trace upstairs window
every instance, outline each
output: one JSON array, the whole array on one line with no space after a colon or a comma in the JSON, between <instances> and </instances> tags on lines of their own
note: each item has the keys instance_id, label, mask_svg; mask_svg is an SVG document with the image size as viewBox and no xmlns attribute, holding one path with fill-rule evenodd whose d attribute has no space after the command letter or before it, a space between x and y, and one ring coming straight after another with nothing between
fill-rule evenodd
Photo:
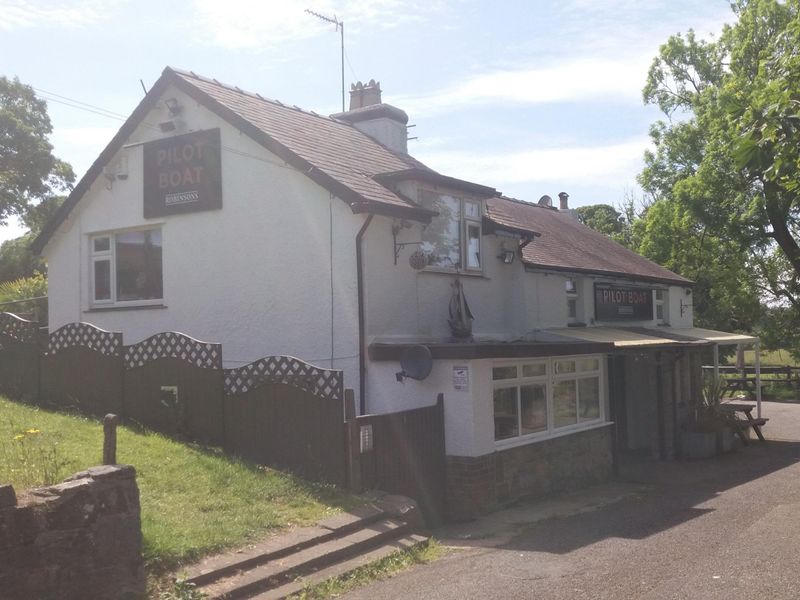
<instances>
[{"instance_id":1,"label":"upstairs window","mask_svg":"<svg viewBox=\"0 0 800 600\"><path fill-rule=\"evenodd\" d=\"M565 287L567 308L567 318L568 322L573 323L578 322L578 300L579 298L577 282L574 278L568 278L565 283Z\"/></svg>"},{"instance_id":2,"label":"upstairs window","mask_svg":"<svg viewBox=\"0 0 800 600\"><path fill-rule=\"evenodd\" d=\"M429 256L429 266L439 269L480 272L482 268L481 237L482 239L481 222L482 215L481 203L427 190L421 190L420 195L421 204L440 213L423 229L421 250Z\"/></svg>"},{"instance_id":3,"label":"upstairs window","mask_svg":"<svg viewBox=\"0 0 800 600\"><path fill-rule=\"evenodd\" d=\"M125 231L93 236L90 240L91 262L91 296L93 305L111 305L119 303L146 303L163 300L162 253L161 228Z\"/></svg>"}]
</instances>

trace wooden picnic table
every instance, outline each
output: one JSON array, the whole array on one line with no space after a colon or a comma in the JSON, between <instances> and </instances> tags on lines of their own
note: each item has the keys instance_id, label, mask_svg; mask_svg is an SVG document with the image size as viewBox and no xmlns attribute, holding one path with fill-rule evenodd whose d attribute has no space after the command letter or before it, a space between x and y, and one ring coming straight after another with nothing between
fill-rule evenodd
<instances>
[{"instance_id":1,"label":"wooden picnic table","mask_svg":"<svg viewBox=\"0 0 800 600\"><path fill-rule=\"evenodd\" d=\"M745 446L749 444L746 434L747 427L751 427L758 437L762 442L766 441L760 428L769 420L766 418L754 418L751 412L755 409L754 405L747 404L731 403L729 402L721 404L722 408L730 411L738 415L740 412L745 418L738 418L734 421L736 425L736 431Z\"/></svg>"},{"instance_id":2,"label":"wooden picnic table","mask_svg":"<svg viewBox=\"0 0 800 600\"><path fill-rule=\"evenodd\" d=\"M732 396L738 391L742 391L750 395L755 393L756 381L756 377L727 377L723 379L724 388L722 394L722 395L729 394Z\"/></svg>"}]
</instances>

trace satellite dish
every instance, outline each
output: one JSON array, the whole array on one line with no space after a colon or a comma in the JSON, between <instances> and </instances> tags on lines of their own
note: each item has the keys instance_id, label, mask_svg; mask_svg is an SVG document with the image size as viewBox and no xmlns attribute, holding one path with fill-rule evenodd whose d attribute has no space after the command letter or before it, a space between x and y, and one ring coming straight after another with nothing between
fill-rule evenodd
<instances>
[{"instance_id":1,"label":"satellite dish","mask_svg":"<svg viewBox=\"0 0 800 600\"><path fill-rule=\"evenodd\" d=\"M403 350L400 360L401 371L396 374L396 378L400 383L406 377L418 380L424 380L431 373L433 360L430 350L427 346L421 345L410 346Z\"/></svg>"}]
</instances>

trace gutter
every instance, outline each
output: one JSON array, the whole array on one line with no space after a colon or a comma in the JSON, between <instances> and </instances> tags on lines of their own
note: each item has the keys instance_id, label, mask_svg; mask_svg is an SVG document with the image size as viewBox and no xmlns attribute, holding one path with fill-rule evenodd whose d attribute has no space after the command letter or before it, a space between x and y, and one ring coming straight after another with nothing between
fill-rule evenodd
<instances>
[{"instance_id":1,"label":"gutter","mask_svg":"<svg viewBox=\"0 0 800 600\"><path fill-rule=\"evenodd\" d=\"M359 414L365 414L366 408L365 394L366 380L366 356L365 323L364 290L363 257L363 238L374 216L371 212L365 220L356 237L357 285L358 317L359 368Z\"/></svg>"}]
</instances>

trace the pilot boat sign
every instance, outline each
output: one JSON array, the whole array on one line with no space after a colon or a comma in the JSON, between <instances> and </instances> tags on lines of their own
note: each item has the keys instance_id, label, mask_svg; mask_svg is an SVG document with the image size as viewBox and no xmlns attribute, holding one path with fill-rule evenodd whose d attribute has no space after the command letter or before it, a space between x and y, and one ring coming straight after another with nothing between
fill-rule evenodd
<instances>
[{"instance_id":1,"label":"the pilot boat sign","mask_svg":"<svg viewBox=\"0 0 800 600\"><path fill-rule=\"evenodd\" d=\"M144 214L145 218L222 208L220 142L220 129L212 129L158 140L144 144L143 150L144 172Z\"/></svg>"}]
</instances>

